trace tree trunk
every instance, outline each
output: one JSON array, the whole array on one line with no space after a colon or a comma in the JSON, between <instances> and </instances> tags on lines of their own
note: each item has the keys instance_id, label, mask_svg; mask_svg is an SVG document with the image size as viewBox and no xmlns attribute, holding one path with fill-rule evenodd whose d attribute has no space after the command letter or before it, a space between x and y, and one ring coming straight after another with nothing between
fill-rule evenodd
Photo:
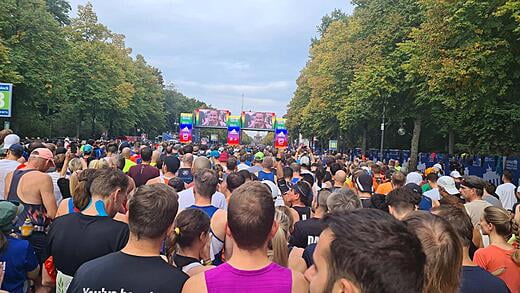
<instances>
[{"instance_id":1,"label":"tree trunk","mask_svg":"<svg viewBox=\"0 0 520 293\"><path fill-rule=\"evenodd\" d=\"M91 138L94 138L95 134L95 112L92 113L91 128Z\"/></svg>"},{"instance_id":2,"label":"tree trunk","mask_svg":"<svg viewBox=\"0 0 520 293\"><path fill-rule=\"evenodd\" d=\"M82 112L80 112L79 119L78 124L77 122L76 134L76 138L79 139L80 135L81 123L82 125L83 120L83 116Z\"/></svg>"},{"instance_id":3,"label":"tree trunk","mask_svg":"<svg viewBox=\"0 0 520 293\"><path fill-rule=\"evenodd\" d=\"M362 140L362 144L361 142L362 148L362 154L365 155L367 154L367 129L368 127L366 123L363 125Z\"/></svg>"},{"instance_id":4,"label":"tree trunk","mask_svg":"<svg viewBox=\"0 0 520 293\"><path fill-rule=\"evenodd\" d=\"M449 155L453 155L454 154L454 150L455 136L454 130L450 129L452 130L449 130L448 139L448 151Z\"/></svg>"},{"instance_id":5,"label":"tree trunk","mask_svg":"<svg viewBox=\"0 0 520 293\"><path fill-rule=\"evenodd\" d=\"M409 162L408 167L409 172L415 171L417 170L418 154L420 137L422 122L422 117L418 116L414 121L414 126L411 144L411 149L410 158Z\"/></svg>"}]
</instances>

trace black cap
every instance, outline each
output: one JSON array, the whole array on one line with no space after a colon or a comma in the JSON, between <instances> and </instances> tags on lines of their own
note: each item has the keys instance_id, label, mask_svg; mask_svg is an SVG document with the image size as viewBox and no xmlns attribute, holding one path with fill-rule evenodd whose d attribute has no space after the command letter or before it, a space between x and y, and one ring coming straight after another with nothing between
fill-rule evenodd
<instances>
[{"instance_id":1,"label":"black cap","mask_svg":"<svg viewBox=\"0 0 520 293\"><path fill-rule=\"evenodd\" d=\"M356 178L356 186L358 189L360 191L364 193L373 193L373 182L372 175L371 177L368 173L364 173L362 174Z\"/></svg>"},{"instance_id":2,"label":"black cap","mask_svg":"<svg viewBox=\"0 0 520 293\"><path fill-rule=\"evenodd\" d=\"M461 185L464 186L471 188L479 189L482 190L485 188L486 182L486 181L479 177L475 176L464 176L462 180Z\"/></svg>"},{"instance_id":3,"label":"black cap","mask_svg":"<svg viewBox=\"0 0 520 293\"><path fill-rule=\"evenodd\" d=\"M24 148L21 144L17 143L10 146L8 150L12 153L17 157L21 157L23 154Z\"/></svg>"},{"instance_id":4,"label":"black cap","mask_svg":"<svg viewBox=\"0 0 520 293\"><path fill-rule=\"evenodd\" d=\"M171 156L166 156L163 161L163 163L166 167L168 172L175 173L176 173L180 166L180 161L177 157Z\"/></svg>"}]
</instances>

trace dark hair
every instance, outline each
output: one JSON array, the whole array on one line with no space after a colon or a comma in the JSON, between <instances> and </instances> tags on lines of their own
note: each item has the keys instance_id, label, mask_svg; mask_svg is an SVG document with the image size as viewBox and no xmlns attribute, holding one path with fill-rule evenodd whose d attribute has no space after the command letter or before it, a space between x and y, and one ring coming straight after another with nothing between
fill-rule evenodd
<instances>
[{"instance_id":1,"label":"dark hair","mask_svg":"<svg viewBox=\"0 0 520 293\"><path fill-rule=\"evenodd\" d=\"M237 167L237 163L238 163L236 158L232 156L227 159L226 166L229 171L232 171L236 169Z\"/></svg>"},{"instance_id":2,"label":"dark hair","mask_svg":"<svg viewBox=\"0 0 520 293\"><path fill-rule=\"evenodd\" d=\"M76 175L78 180L78 183L74 191L74 195L71 200L73 200L73 204L77 209L81 210L85 209L88 205L90 201L92 196L90 190L93 181L98 175L101 171L101 169L85 169L80 172Z\"/></svg>"},{"instance_id":3,"label":"dark hair","mask_svg":"<svg viewBox=\"0 0 520 293\"><path fill-rule=\"evenodd\" d=\"M323 292L331 292L335 282L343 277L353 282L365 293L392 292L421 292L423 287L424 269L426 258L422 250L421 244L416 236L409 232L404 224L383 211L375 209L358 209L348 212L335 212L325 215L323 222L326 228L332 232L334 238L330 244L327 258L329 267L327 284Z\"/></svg>"},{"instance_id":4,"label":"dark hair","mask_svg":"<svg viewBox=\"0 0 520 293\"><path fill-rule=\"evenodd\" d=\"M313 175L308 173L305 173L301 175L303 180L308 183L309 183L310 186L313 186L314 184L314 179Z\"/></svg>"},{"instance_id":5,"label":"dark hair","mask_svg":"<svg viewBox=\"0 0 520 293\"><path fill-rule=\"evenodd\" d=\"M247 156L245 155L241 155L240 157L240 161L241 163L245 163L247 160Z\"/></svg>"},{"instance_id":6,"label":"dark hair","mask_svg":"<svg viewBox=\"0 0 520 293\"><path fill-rule=\"evenodd\" d=\"M143 147L140 152L141 156L141 159L145 162L150 162L151 160L153 151L152 150L150 147L146 146L147 147Z\"/></svg>"},{"instance_id":7,"label":"dark hair","mask_svg":"<svg viewBox=\"0 0 520 293\"><path fill-rule=\"evenodd\" d=\"M335 162L330 165L330 172L333 177L337 171L341 170L341 165L339 163L335 163Z\"/></svg>"},{"instance_id":8,"label":"dark hair","mask_svg":"<svg viewBox=\"0 0 520 293\"><path fill-rule=\"evenodd\" d=\"M182 154L193 153L193 146L191 145L186 145L182 147L182 151L184 153Z\"/></svg>"},{"instance_id":9,"label":"dark hair","mask_svg":"<svg viewBox=\"0 0 520 293\"><path fill-rule=\"evenodd\" d=\"M272 195L267 186L259 182L248 182L234 190L229 201L227 216L228 225L235 242L240 249L249 250L255 250L261 247L267 243L269 234L272 228L274 220L275 209Z\"/></svg>"},{"instance_id":10,"label":"dark hair","mask_svg":"<svg viewBox=\"0 0 520 293\"><path fill-rule=\"evenodd\" d=\"M109 146L108 144L107 151L108 152L112 154L117 154L118 152L118 150L117 145L114 144L110 144Z\"/></svg>"},{"instance_id":11,"label":"dark hair","mask_svg":"<svg viewBox=\"0 0 520 293\"><path fill-rule=\"evenodd\" d=\"M487 181L486 180L485 189L488 194L495 196L494 195L496 191L496 186L494 184Z\"/></svg>"},{"instance_id":12,"label":"dark hair","mask_svg":"<svg viewBox=\"0 0 520 293\"><path fill-rule=\"evenodd\" d=\"M176 173L178 170L180 166L180 162L178 158L173 156L168 156L163 159L162 165L166 166L167 172Z\"/></svg>"},{"instance_id":13,"label":"dark hair","mask_svg":"<svg viewBox=\"0 0 520 293\"><path fill-rule=\"evenodd\" d=\"M92 196L93 195L98 195L106 197L119 188L126 191L128 189L129 181L128 177L120 170L116 169L99 169L99 173L96 173L96 178L94 178L89 189Z\"/></svg>"},{"instance_id":14,"label":"dark hair","mask_svg":"<svg viewBox=\"0 0 520 293\"><path fill-rule=\"evenodd\" d=\"M294 184L292 188L299 196L299 199L305 206L310 207L312 203L313 196L312 187L305 181L301 180Z\"/></svg>"},{"instance_id":15,"label":"dark hair","mask_svg":"<svg viewBox=\"0 0 520 293\"><path fill-rule=\"evenodd\" d=\"M513 176L510 170L506 169L504 169L503 172L503 177L505 177L508 181L512 181Z\"/></svg>"},{"instance_id":16,"label":"dark hair","mask_svg":"<svg viewBox=\"0 0 520 293\"><path fill-rule=\"evenodd\" d=\"M472 244L473 232L474 227L472 224L471 219L467 213L464 208L459 207L451 205L442 205L432 208L432 213L437 215L449 222L457 235L462 244L463 247L468 247Z\"/></svg>"},{"instance_id":17,"label":"dark hair","mask_svg":"<svg viewBox=\"0 0 520 293\"><path fill-rule=\"evenodd\" d=\"M460 281L460 274L463 259L462 246L458 236L448 222L442 218L427 212L419 211L408 214L404 220L409 230L417 236L421 242L426 258L426 265L424 269L424 275L425 275L423 292L433 293L458 292Z\"/></svg>"},{"instance_id":18,"label":"dark hair","mask_svg":"<svg viewBox=\"0 0 520 293\"><path fill-rule=\"evenodd\" d=\"M128 202L128 219L130 232L135 235L138 239L144 238L149 239L157 239L165 235L168 229L173 222L178 210L178 196L174 189L164 184L161 183L157 184L140 186Z\"/></svg>"},{"instance_id":19,"label":"dark hair","mask_svg":"<svg viewBox=\"0 0 520 293\"><path fill-rule=\"evenodd\" d=\"M172 257L176 247L177 246L181 248L189 247L204 233L209 233L210 229L210 219L206 213L199 209L189 208L182 211L175 217L174 224L174 231L168 239L167 242L168 252L167 254L171 263L173 263Z\"/></svg>"},{"instance_id":20,"label":"dark hair","mask_svg":"<svg viewBox=\"0 0 520 293\"><path fill-rule=\"evenodd\" d=\"M209 198L216 192L219 180L214 170L207 169L203 169L194 174L194 179L195 185L194 187L198 195Z\"/></svg>"},{"instance_id":21,"label":"dark hair","mask_svg":"<svg viewBox=\"0 0 520 293\"><path fill-rule=\"evenodd\" d=\"M180 178L179 177L175 177L168 180L168 184L169 186L174 188L176 192L179 192L184 190L185 189L185 185L184 181Z\"/></svg>"},{"instance_id":22,"label":"dark hair","mask_svg":"<svg viewBox=\"0 0 520 293\"><path fill-rule=\"evenodd\" d=\"M232 192L237 188L243 184L244 184L246 180L245 179L243 176L236 172L231 172L233 173L228 174L226 179L227 189L231 192Z\"/></svg>"},{"instance_id":23,"label":"dark hair","mask_svg":"<svg viewBox=\"0 0 520 293\"><path fill-rule=\"evenodd\" d=\"M394 186L398 186L401 187L405 185L406 179L406 177L403 172L397 171L391 175L391 181Z\"/></svg>"},{"instance_id":24,"label":"dark hair","mask_svg":"<svg viewBox=\"0 0 520 293\"><path fill-rule=\"evenodd\" d=\"M407 188L397 188L388 193L386 197L386 204L391 207L395 209L397 213L404 213L408 211L415 211L415 205L419 205L420 199L414 192Z\"/></svg>"},{"instance_id":25,"label":"dark hair","mask_svg":"<svg viewBox=\"0 0 520 293\"><path fill-rule=\"evenodd\" d=\"M426 177L426 178L428 181L437 182L438 178L439 178L438 174L434 172L430 172Z\"/></svg>"},{"instance_id":26,"label":"dark hair","mask_svg":"<svg viewBox=\"0 0 520 293\"><path fill-rule=\"evenodd\" d=\"M283 167L283 174L284 178L292 178L293 174L293 170L289 167Z\"/></svg>"},{"instance_id":27,"label":"dark hair","mask_svg":"<svg viewBox=\"0 0 520 293\"><path fill-rule=\"evenodd\" d=\"M244 178L244 180L252 180L251 173L247 170L239 170L241 171L236 172Z\"/></svg>"}]
</instances>

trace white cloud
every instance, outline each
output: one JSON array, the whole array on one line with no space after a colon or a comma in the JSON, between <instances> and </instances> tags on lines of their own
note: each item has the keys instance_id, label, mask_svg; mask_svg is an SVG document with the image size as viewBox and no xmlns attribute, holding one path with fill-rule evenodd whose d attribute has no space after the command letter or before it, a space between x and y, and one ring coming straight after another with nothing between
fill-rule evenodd
<instances>
[{"instance_id":1,"label":"white cloud","mask_svg":"<svg viewBox=\"0 0 520 293\"><path fill-rule=\"evenodd\" d=\"M243 94L241 93L249 94L268 93L272 91L283 90L289 89L293 86L294 82L292 81L275 81L263 83L245 84L226 84L210 83L208 84L195 81L180 80L176 80L172 83L180 88L185 87L197 88L200 89L207 90L219 93L234 93Z\"/></svg>"}]
</instances>

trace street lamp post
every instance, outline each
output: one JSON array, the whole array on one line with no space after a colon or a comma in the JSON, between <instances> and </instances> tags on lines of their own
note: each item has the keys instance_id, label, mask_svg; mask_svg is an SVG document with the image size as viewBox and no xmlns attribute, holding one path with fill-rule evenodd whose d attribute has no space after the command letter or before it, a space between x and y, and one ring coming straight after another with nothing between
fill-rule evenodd
<instances>
[{"instance_id":1,"label":"street lamp post","mask_svg":"<svg viewBox=\"0 0 520 293\"><path fill-rule=\"evenodd\" d=\"M384 143L385 125L385 118L386 106L384 100L383 103L383 111L381 127L381 135L380 152L380 161L383 162L383 153Z\"/></svg>"}]
</instances>

